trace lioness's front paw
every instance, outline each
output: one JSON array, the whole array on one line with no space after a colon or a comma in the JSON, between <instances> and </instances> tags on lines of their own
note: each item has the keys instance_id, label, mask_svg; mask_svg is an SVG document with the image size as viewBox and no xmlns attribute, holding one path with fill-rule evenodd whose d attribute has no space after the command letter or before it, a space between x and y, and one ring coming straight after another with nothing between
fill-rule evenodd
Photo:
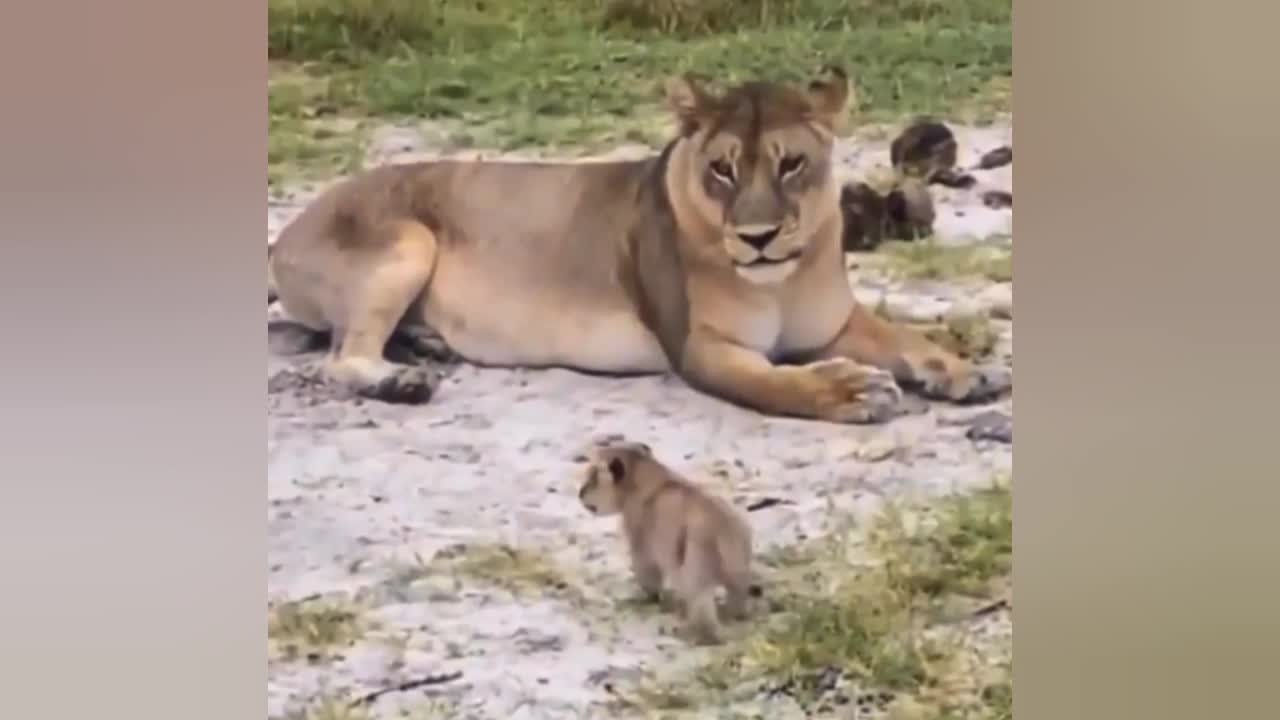
<instances>
[{"instance_id":1,"label":"lioness's front paw","mask_svg":"<svg viewBox=\"0 0 1280 720\"><path fill-rule=\"evenodd\" d=\"M421 404L429 401L440 382L440 374L432 368L424 366L402 366L375 383L364 385L357 388L357 393L365 397L393 404Z\"/></svg>"},{"instance_id":2,"label":"lioness's front paw","mask_svg":"<svg viewBox=\"0 0 1280 720\"><path fill-rule=\"evenodd\" d=\"M816 383L815 412L818 418L830 421L861 424L882 423L894 417L903 398L902 392L890 373L873 367L864 366L845 358L838 358L812 363L804 366Z\"/></svg>"},{"instance_id":3,"label":"lioness's front paw","mask_svg":"<svg viewBox=\"0 0 1280 720\"><path fill-rule=\"evenodd\" d=\"M920 368L912 371L917 385L921 394L932 399L968 404L985 402L995 399L1012 388L1012 369L999 365L975 365L962 361L947 363L933 358L922 363Z\"/></svg>"},{"instance_id":4,"label":"lioness's front paw","mask_svg":"<svg viewBox=\"0 0 1280 720\"><path fill-rule=\"evenodd\" d=\"M1012 368L1000 365L985 365L974 367L966 377L962 386L965 392L957 401L964 402L984 402L993 400L1012 389Z\"/></svg>"}]
</instances>

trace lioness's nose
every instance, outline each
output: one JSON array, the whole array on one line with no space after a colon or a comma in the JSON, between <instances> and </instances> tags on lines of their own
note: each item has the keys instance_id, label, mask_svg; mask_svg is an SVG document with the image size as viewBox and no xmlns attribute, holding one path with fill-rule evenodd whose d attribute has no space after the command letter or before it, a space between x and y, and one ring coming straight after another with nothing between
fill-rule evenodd
<instances>
[{"instance_id":1,"label":"lioness's nose","mask_svg":"<svg viewBox=\"0 0 1280 720\"><path fill-rule=\"evenodd\" d=\"M763 250L778 234L780 229L779 226L755 226L751 227L741 227L737 229L737 235L743 242L758 250Z\"/></svg>"}]
</instances>

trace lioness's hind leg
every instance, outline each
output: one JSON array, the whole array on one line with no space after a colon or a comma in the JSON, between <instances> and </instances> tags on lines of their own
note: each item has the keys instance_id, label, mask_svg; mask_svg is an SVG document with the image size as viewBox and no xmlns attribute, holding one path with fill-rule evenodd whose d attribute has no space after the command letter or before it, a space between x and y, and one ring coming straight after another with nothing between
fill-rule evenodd
<instances>
[{"instance_id":1,"label":"lioness's hind leg","mask_svg":"<svg viewBox=\"0 0 1280 720\"><path fill-rule=\"evenodd\" d=\"M421 403L429 400L440 380L439 373L430 367L389 362L384 356L387 343L408 308L423 291L430 279L437 255L437 239L428 228L414 221L400 221L384 227L381 231L391 235L375 254L359 259L346 298L344 323L325 370L332 379L348 385L359 395L392 403Z\"/></svg>"}]
</instances>

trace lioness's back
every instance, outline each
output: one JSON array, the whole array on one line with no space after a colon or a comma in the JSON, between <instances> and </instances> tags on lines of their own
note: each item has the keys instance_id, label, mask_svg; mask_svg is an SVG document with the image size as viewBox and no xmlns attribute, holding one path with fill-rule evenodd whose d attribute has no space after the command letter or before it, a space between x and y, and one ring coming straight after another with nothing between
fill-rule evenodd
<instances>
[{"instance_id":1,"label":"lioness's back","mask_svg":"<svg viewBox=\"0 0 1280 720\"><path fill-rule=\"evenodd\" d=\"M566 163L498 162L444 160L378 167L359 173L327 190L285 230L318 231L365 239L369 230L389 220L414 219L434 231L443 243L490 245L495 242L536 242L544 238L562 238L573 235L595 239L619 218L617 213L633 206L638 184L644 181L649 161Z\"/></svg>"}]
</instances>

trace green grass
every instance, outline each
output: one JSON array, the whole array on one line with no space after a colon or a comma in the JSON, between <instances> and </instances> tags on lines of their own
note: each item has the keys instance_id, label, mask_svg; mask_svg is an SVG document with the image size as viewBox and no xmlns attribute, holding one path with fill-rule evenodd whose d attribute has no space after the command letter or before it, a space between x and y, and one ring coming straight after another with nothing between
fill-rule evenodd
<instances>
[{"instance_id":1,"label":"green grass","mask_svg":"<svg viewBox=\"0 0 1280 720\"><path fill-rule=\"evenodd\" d=\"M930 237L910 242L892 241L884 243L867 262L869 267L883 267L893 275L901 278L934 280L980 278L995 282L1009 282L1013 278L1012 243L967 245L942 245Z\"/></svg>"},{"instance_id":2,"label":"green grass","mask_svg":"<svg viewBox=\"0 0 1280 720\"><path fill-rule=\"evenodd\" d=\"M841 531L805 544L777 549L761 557L774 613L738 641L717 652L692 680L643 686L628 697L632 704L648 710L716 706L757 695L766 688L786 692L810 713L826 701L821 679L834 671L863 691L888 691L894 695L891 717L996 719L1011 717L1012 669L976 667L958 640L934 632L951 620L996 597L1010 580L1012 571L1012 490L1009 482L999 478L988 487L917 505L889 509L867 529Z\"/></svg>"},{"instance_id":3,"label":"green grass","mask_svg":"<svg viewBox=\"0 0 1280 720\"><path fill-rule=\"evenodd\" d=\"M898 512L888 512L871 537L885 559L884 567L888 583L919 599L940 598L949 595L984 596L992 579L1007 576L1012 570L1012 493L1008 485L998 482L968 494L950 496L926 511L933 521L922 527L911 528Z\"/></svg>"},{"instance_id":4,"label":"green grass","mask_svg":"<svg viewBox=\"0 0 1280 720\"><path fill-rule=\"evenodd\" d=\"M519 548L504 544L461 544L440 553L422 567L420 571L449 573L458 579L469 580L504 589L519 597L559 596L575 601L581 601L581 591L547 554L538 551Z\"/></svg>"},{"instance_id":5,"label":"green grass","mask_svg":"<svg viewBox=\"0 0 1280 720\"><path fill-rule=\"evenodd\" d=\"M943 324L924 328L924 333L926 337L962 358L972 360L984 360L990 357L1000 340L1000 333L986 314L973 313L952 315L946 318Z\"/></svg>"},{"instance_id":6,"label":"green grass","mask_svg":"<svg viewBox=\"0 0 1280 720\"><path fill-rule=\"evenodd\" d=\"M288 179L317 180L331 172L350 173L361 167L363 155L363 132L361 126L343 127L321 121L285 116L270 116L268 132L268 183L270 187L277 187Z\"/></svg>"},{"instance_id":7,"label":"green grass","mask_svg":"<svg viewBox=\"0 0 1280 720\"><path fill-rule=\"evenodd\" d=\"M912 113L934 113L957 119L980 120L1007 109L1012 75L1011 2L1005 0L410 0L268 0L270 133L300 135L301 140L273 142L276 176L305 167L338 172L346 155L304 150L316 114L451 123L473 143L508 148L536 145L596 149L625 140L657 145L667 132L658 93L664 78L692 69L727 83L753 77L798 81L828 61L840 63L853 75L858 91L857 121L896 121Z\"/></svg>"}]
</instances>

